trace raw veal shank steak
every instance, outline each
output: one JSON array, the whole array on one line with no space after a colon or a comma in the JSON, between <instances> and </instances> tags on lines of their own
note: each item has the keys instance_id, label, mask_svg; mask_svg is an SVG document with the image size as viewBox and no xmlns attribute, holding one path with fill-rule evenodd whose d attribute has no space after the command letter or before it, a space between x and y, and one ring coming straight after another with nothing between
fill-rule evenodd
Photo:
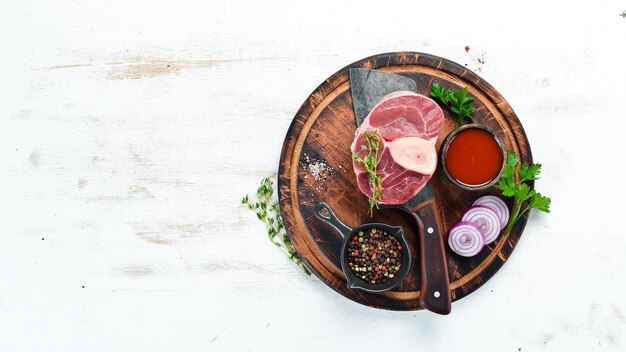
<instances>
[{"instance_id":1,"label":"raw veal shank steak","mask_svg":"<svg viewBox=\"0 0 626 352\"><path fill-rule=\"evenodd\" d=\"M382 177L382 197L378 202L385 204L401 204L407 201L419 192L430 178L436 167L437 158L434 146L444 122L443 111L434 101L427 97L410 91L398 91L386 95L370 112L355 134L355 138L351 146L351 150L363 158L368 154L368 150L363 150L361 146L366 144L364 137L366 132L378 134L381 138L382 146L379 152L380 160L377 166L377 175ZM363 193L371 198L373 194L369 174L361 163L353 162L354 170L357 176L358 186Z\"/></svg>"}]
</instances>

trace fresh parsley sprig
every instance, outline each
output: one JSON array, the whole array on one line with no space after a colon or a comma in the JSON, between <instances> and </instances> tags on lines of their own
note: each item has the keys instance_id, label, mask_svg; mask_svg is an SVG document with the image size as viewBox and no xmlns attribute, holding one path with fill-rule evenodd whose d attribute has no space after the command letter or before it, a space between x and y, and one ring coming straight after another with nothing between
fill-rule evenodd
<instances>
[{"instance_id":1,"label":"fresh parsley sprig","mask_svg":"<svg viewBox=\"0 0 626 352\"><path fill-rule=\"evenodd\" d=\"M550 207L551 199L542 195L529 187L527 182L539 179L539 175L541 171L541 164L522 164L519 169L517 180L516 179L516 167L519 162L519 160L513 151L509 150L507 153L507 158L505 168L501 177L498 183L499 188L502 190L502 194L507 197L514 197L515 201L509 222L504 231L503 236L507 236L516 222L522 217L525 212L531 209L536 209L548 213L550 212Z\"/></svg>"},{"instance_id":2,"label":"fresh parsley sprig","mask_svg":"<svg viewBox=\"0 0 626 352\"><path fill-rule=\"evenodd\" d=\"M255 212L258 219L263 222L266 226L269 238L286 256L303 270L306 275L311 275L311 273L298 256L285 229L277 204L272 199L273 191L273 183L269 177L265 177L261 182L260 186L257 191L257 202L250 202L248 195L244 196L241 202L246 205L251 210Z\"/></svg>"},{"instance_id":3,"label":"fresh parsley sprig","mask_svg":"<svg viewBox=\"0 0 626 352\"><path fill-rule=\"evenodd\" d=\"M430 96L440 101L449 109L450 109L455 116L455 128L462 126L466 118L467 118L473 121L473 113L476 109L471 105L474 99L467 95L468 91L466 87L462 88L461 90L447 89L447 90L442 86L436 82L433 82L430 93Z\"/></svg>"},{"instance_id":4,"label":"fresh parsley sprig","mask_svg":"<svg viewBox=\"0 0 626 352\"><path fill-rule=\"evenodd\" d=\"M370 181L373 194L369 201L370 208L369 212L370 216L373 216L373 209L377 202L382 199L382 178L377 173L377 166L380 160L379 152L382 147L381 138L376 132L369 132L369 129L363 136L363 141L366 143L361 145L361 150L365 150L369 153L362 158L357 152L353 152L353 158L355 162L363 164L370 175Z\"/></svg>"}]
</instances>

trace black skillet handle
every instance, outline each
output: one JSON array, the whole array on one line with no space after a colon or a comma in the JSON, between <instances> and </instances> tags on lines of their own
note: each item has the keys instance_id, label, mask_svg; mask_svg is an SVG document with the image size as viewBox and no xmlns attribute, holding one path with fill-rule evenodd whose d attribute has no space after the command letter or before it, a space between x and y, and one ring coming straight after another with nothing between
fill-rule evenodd
<instances>
[{"instance_id":1,"label":"black skillet handle","mask_svg":"<svg viewBox=\"0 0 626 352\"><path fill-rule=\"evenodd\" d=\"M352 231L352 229L339 220L339 219L332 210L329 205L324 202L319 202L315 207L315 213L316 217L335 228L344 238L350 235ZM327 215L322 212L325 211Z\"/></svg>"},{"instance_id":2,"label":"black skillet handle","mask_svg":"<svg viewBox=\"0 0 626 352\"><path fill-rule=\"evenodd\" d=\"M434 197L420 206L412 215L417 223L419 231L420 252L421 264L421 280L420 305L424 308L436 313L446 315L450 313L451 309L451 301L447 263L444 248L444 243L441 222L436 207Z\"/></svg>"}]
</instances>

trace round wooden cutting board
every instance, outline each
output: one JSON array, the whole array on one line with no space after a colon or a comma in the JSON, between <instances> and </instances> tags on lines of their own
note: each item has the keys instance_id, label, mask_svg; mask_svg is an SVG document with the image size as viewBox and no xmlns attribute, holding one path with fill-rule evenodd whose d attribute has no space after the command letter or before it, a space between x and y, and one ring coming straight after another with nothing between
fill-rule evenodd
<instances>
[{"instance_id":1,"label":"round wooden cutting board","mask_svg":"<svg viewBox=\"0 0 626 352\"><path fill-rule=\"evenodd\" d=\"M375 210L372 218L368 213L368 198L359 191L353 171L350 147L356 127L348 72L349 68L370 68L400 74L416 81L418 93L428 95L432 82L436 81L445 87L459 89L467 87L474 100L476 122L488 126L500 136L507 148L514 151L523 163L532 163L530 147L521 123L505 99L489 84L467 68L443 58L416 52L401 52L376 55L356 62L342 69L323 82L304 102L295 116L284 141L280 161L278 183L280 210L288 233L297 251L310 270L329 286L342 295L359 303L373 307L392 310L421 310L418 301L420 290L420 265L416 227L410 215L398 209ZM327 202L343 222L352 227L366 223L376 222L403 226L414 261L407 278L394 290L376 294L349 289L340 264L341 235L314 216L314 206L321 201ZM511 254L521 235L528 218L528 212L517 223L507 238L500 238L486 247L477 255L471 258L460 257L452 252L445 243L452 301L461 299L477 289L497 272ZM457 222L475 199L486 194L501 195L496 186L482 191L467 191L452 185L439 168L431 178L445 231ZM453 130L453 120L448 110L444 108L446 123L438 139L437 151L447 134ZM511 199L505 199L511 208Z\"/></svg>"}]
</instances>

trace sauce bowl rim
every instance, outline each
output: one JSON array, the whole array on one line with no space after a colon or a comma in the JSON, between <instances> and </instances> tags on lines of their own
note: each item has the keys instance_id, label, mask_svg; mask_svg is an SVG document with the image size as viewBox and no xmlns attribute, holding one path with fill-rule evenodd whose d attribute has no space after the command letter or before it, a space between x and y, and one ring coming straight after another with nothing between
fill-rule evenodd
<instances>
[{"instance_id":1,"label":"sauce bowl rim","mask_svg":"<svg viewBox=\"0 0 626 352\"><path fill-rule=\"evenodd\" d=\"M500 179L505 168L506 162L506 149L502 140L491 128L481 124L474 123L461 126L453 130L445 137L440 150L440 158L443 171L447 179L455 185L465 190L474 191L483 190L491 187ZM460 132L472 128L478 128L486 131L493 136L500 149L502 157L502 164L498 173L492 180L486 183L478 185L473 185L465 184L455 179L448 171L445 160L449 146L454 137Z\"/></svg>"}]
</instances>

